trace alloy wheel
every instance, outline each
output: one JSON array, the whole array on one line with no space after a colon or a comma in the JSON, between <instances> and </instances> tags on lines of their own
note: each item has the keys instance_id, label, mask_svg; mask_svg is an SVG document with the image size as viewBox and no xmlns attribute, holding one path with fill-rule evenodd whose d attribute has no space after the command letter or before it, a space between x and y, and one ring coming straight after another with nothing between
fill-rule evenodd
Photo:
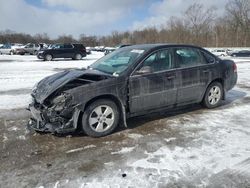
<instances>
[{"instance_id":1,"label":"alloy wheel","mask_svg":"<svg viewBox=\"0 0 250 188\"><path fill-rule=\"evenodd\" d=\"M215 105L220 101L221 97L221 91L220 87L217 86L213 86L210 90L208 96L208 101L211 105Z\"/></svg>"},{"instance_id":2,"label":"alloy wheel","mask_svg":"<svg viewBox=\"0 0 250 188\"><path fill-rule=\"evenodd\" d=\"M88 120L91 128L92 129L97 132L104 132L108 130L112 127L113 124L115 119L114 118L114 113L113 109L109 106L105 105L99 105L101 106L97 106L91 113Z\"/></svg>"}]
</instances>

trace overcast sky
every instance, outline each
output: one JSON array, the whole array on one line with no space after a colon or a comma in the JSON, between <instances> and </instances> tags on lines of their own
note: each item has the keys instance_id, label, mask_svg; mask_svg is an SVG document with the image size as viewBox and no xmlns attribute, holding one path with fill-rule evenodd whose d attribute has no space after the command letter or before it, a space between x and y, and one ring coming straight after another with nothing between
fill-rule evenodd
<instances>
[{"instance_id":1,"label":"overcast sky","mask_svg":"<svg viewBox=\"0 0 250 188\"><path fill-rule=\"evenodd\" d=\"M225 5L229 0L0 0L0 32L9 29L13 31L31 34L42 33L48 33L49 36L53 38L63 34L72 35L76 38L78 38L80 34L93 35L106 35L115 30L120 31L127 31L144 28L150 26L154 26L158 27L165 23L172 16L180 16L193 2L199 2L203 4L207 7L213 6L217 7L218 14L223 14Z\"/></svg>"}]
</instances>

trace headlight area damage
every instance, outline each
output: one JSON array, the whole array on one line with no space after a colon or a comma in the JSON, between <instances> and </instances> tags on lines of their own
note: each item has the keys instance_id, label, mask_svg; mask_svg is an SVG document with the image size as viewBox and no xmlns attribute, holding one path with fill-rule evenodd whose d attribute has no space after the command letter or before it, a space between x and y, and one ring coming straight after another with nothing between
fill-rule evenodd
<instances>
[{"instance_id":1,"label":"headlight area damage","mask_svg":"<svg viewBox=\"0 0 250 188\"><path fill-rule=\"evenodd\" d=\"M80 106L82 101L75 101L72 91L75 88L85 85L90 85L95 82L100 81L108 77L104 75L98 75L94 72L86 70L73 70L69 71L65 71L48 77L39 82L32 92L32 102L27 109L31 112L32 117L28 123L28 128L41 132L64 133L74 132L77 128L77 122L80 112L76 107ZM84 98L84 94L82 94L82 99Z\"/></svg>"},{"instance_id":2,"label":"headlight area damage","mask_svg":"<svg viewBox=\"0 0 250 188\"><path fill-rule=\"evenodd\" d=\"M61 133L72 132L75 128L73 124L74 122L74 112L75 106L72 102L72 98L69 94L65 93L62 93L62 94L56 97L50 101L49 100L42 104L38 103L33 97L33 102L29 105L29 109L33 117L30 120L28 124L32 129L43 132L50 132L55 133L53 132Z\"/></svg>"}]
</instances>

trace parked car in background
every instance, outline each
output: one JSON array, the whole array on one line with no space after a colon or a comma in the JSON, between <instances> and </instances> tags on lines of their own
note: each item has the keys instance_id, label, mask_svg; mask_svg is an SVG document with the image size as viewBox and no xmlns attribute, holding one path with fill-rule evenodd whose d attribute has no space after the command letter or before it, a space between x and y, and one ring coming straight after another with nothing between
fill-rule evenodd
<instances>
[{"instance_id":1,"label":"parked car in background","mask_svg":"<svg viewBox=\"0 0 250 188\"><path fill-rule=\"evenodd\" d=\"M37 55L38 59L42 59L46 61L51 61L52 59L59 58L71 58L75 60L79 60L86 56L86 48L81 44L56 44L51 46L50 45L50 49L44 49L40 51L39 51Z\"/></svg>"},{"instance_id":2,"label":"parked car in background","mask_svg":"<svg viewBox=\"0 0 250 188\"><path fill-rule=\"evenodd\" d=\"M105 47L104 54L106 55L116 50L118 48L110 47Z\"/></svg>"},{"instance_id":3,"label":"parked car in background","mask_svg":"<svg viewBox=\"0 0 250 188\"><path fill-rule=\"evenodd\" d=\"M250 57L250 51L248 50L242 50L240 51L231 53L231 56L236 57Z\"/></svg>"},{"instance_id":4,"label":"parked car in background","mask_svg":"<svg viewBox=\"0 0 250 188\"><path fill-rule=\"evenodd\" d=\"M29 106L32 116L28 125L33 129L42 132L49 132L66 133L82 129L88 136L99 137L110 134L117 128L118 124L126 125L126 119L132 117L173 108L179 106L196 103L201 103L208 108L214 108L219 106L226 95L226 91L232 89L236 83L237 79L237 68L235 63L231 60L223 60L219 58L202 48L190 45L158 44L147 44L126 47L118 49L112 53L98 60L87 69L67 70L50 76L43 79L33 88L31 96L33 101Z\"/></svg>"},{"instance_id":5,"label":"parked car in background","mask_svg":"<svg viewBox=\"0 0 250 188\"><path fill-rule=\"evenodd\" d=\"M13 55L13 49L11 48L11 44L4 44L4 45L0 47L0 54L6 54Z\"/></svg>"},{"instance_id":6,"label":"parked car in background","mask_svg":"<svg viewBox=\"0 0 250 188\"><path fill-rule=\"evenodd\" d=\"M40 50L42 49L46 49L50 46L48 44L44 43L39 43L40 49Z\"/></svg>"},{"instance_id":7,"label":"parked car in background","mask_svg":"<svg viewBox=\"0 0 250 188\"><path fill-rule=\"evenodd\" d=\"M95 46L93 49L93 51L104 52L105 50L105 46Z\"/></svg>"},{"instance_id":8,"label":"parked car in background","mask_svg":"<svg viewBox=\"0 0 250 188\"><path fill-rule=\"evenodd\" d=\"M89 55L91 54L91 47L86 47L86 54Z\"/></svg>"},{"instance_id":9,"label":"parked car in background","mask_svg":"<svg viewBox=\"0 0 250 188\"><path fill-rule=\"evenodd\" d=\"M36 55L40 49L40 45L39 44L29 43L27 44L23 47L19 48L18 47L15 51L16 54L23 55L27 53L31 55Z\"/></svg>"},{"instance_id":10,"label":"parked car in background","mask_svg":"<svg viewBox=\"0 0 250 188\"><path fill-rule=\"evenodd\" d=\"M228 55L227 50L223 49L215 49L217 50L213 50L212 53L217 56L227 56Z\"/></svg>"},{"instance_id":11,"label":"parked car in background","mask_svg":"<svg viewBox=\"0 0 250 188\"><path fill-rule=\"evenodd\" d=\"M106 55L116 50L117 49L129 46L132 46L129 44L121 44L115 47L106 47L104 53Z\"/></svg>"},{"instance_id":12,"label":"parked car in background","mask_svg":"<svg viewBox=\"0 0 250 188\"><path fill-rule=\"evenodd\" d=\"M11 43L11 47L13 51L13 54L16 54L16 49L23 48L25 45L18 43Z\"/></svg>"}]
</instances>

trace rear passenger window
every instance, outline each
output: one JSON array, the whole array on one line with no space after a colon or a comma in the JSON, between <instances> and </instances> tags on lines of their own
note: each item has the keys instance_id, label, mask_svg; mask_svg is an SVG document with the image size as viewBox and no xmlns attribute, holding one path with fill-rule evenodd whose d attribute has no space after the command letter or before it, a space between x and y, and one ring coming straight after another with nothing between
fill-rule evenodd
<instances>
[{"instance_id":1,"label":"rear passenger window","mask_svg":"<svg viewBox=\"0 0 250 188\"><path fill-rule=\"evenodd\" d=\"M73 44L74 47L80 49L80 48L84 48L85 47L81 44Z\"/></svg>"},{"instance_id":2,"label":"rear passenger window","mask_svg":"<svg viewBox=\"0 0 250 188\"><path fill-rule=\"evenodd\" d=\"M178 67L181 68L183 68L197 66L205 64L207 64L206 60L204 58L198 50L191 48L179 48L175 50L175 55Z\"/></svg>"},{"instance_id":3,"label":"rear passenger window","mask_svg":"<svg viewBox=\"0 0 250 188\"><path fill-rule=\"evenodd\" d=\"M71 44L66 44L65 43L64 48L70 49L68 48L73 48Z\"/></svg>"},{"instance_id":4,"label":"rear passenger window","mask_svg":"<svg viewBox=\"0 0 250 188\"><path fill-rule=\"evenodd\" d=\"M214 63L215 62L215 58L211 55L207 53L203 52L202 53L208 64L209 63Z\"/></svg>"}]
</instances>

